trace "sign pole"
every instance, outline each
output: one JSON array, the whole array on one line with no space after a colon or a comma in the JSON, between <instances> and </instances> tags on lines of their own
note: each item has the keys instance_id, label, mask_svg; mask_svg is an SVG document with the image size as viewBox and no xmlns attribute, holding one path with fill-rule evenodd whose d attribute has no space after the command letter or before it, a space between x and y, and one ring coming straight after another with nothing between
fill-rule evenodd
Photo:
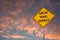
<instances>
[{"instance_id":1,"label":"sign pole","mask_svg":"<svg viewBox=\"0 0 60 40\"><path fill-rule=\"evenodd\" d=\"M45 40L45 30L43 28L43 40Z\"/></svg>"},{"instance_id":2,"label":"sign pole","mask_svg":"<svg viewBox=\"0 0 60 40\"><path fill-rule=\"evenodd\" d=\"M43 40L45 40L45 30L46 29L42 28L42 32L41 30Z\"/></svg>"}]
</instances>

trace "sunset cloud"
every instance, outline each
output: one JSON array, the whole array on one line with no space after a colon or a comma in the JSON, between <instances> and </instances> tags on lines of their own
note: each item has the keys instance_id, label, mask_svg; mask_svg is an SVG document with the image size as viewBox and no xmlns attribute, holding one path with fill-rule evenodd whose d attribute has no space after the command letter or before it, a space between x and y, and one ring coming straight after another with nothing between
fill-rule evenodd
<instances>
[{"instance_id":1,"label":"sunset cloud","mask_svg":"<svg viewBox=\"0 0 60 40\"><path fill-rule=\"evenodd\" d=\"M17 35L3 35L2 37L10 39L9 38L19 39L17 38L27 38L25 36Z\"/></svg>"},{"instance_id":2,"label":"sunset cloud","mask_svg":"<svg viewBox=\"0 0 60 40\"><path fill-rule=\"evenodd\" d=\"M13 38L27 38L25 36L15 35L13 35L9 37Z\"/></svg>"}]
</instances>

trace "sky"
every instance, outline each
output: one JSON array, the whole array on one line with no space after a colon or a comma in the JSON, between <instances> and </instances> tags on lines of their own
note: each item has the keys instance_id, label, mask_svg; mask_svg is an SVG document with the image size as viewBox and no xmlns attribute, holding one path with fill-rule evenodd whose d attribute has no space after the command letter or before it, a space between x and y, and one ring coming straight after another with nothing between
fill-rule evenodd
<instances>
[{"instance_id":1,"label":"sky","mask_svg":"<svg viewBox=\"0 0 60 40\"><path fill-rule=\"evenodd\" d=\"M53 40L57 39L60 40L60 0L0 0L0 40L42 40L42 29L46 30L45 31L45 39L47 40L48 39L52 39L50 40L55 39ZM42 8L45 8L52 12L55 16L54 17L51 22L48 23L45 28L42 28L41 25L40 25L33 19L34 15Z\"/></svg>"}]
</instances>

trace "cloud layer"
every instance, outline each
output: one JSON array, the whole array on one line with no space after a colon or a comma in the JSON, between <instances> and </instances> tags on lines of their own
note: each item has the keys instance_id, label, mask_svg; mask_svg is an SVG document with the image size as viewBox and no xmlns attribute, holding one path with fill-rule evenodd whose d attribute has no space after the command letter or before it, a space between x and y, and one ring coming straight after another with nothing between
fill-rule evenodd
<instances>
[{"instance_id":1,"label":"cloud layer","mask_svg":"<svg viewBox=\"0 0 60 40\"><path fill-rule=\"evenodd\" d=\"M41 34L42 28L39 24L38 26L38 23L35 22L33 18L33 17L39 8L41 8L47 5L48 5L49 8L53 8L55 7L51 4L50 0L46 1L42 1L42 0L39 1L35 0L36 1L31 0L27 1L29 0L24 1L26 0L1 0L0 3L0 36L6 38L16 38L14 39L21 38L27 38L29 34L30 35L35 36L39 38L40 37L42 37L42 32ZM52 21L54 22L50 22L45 29L46 36L45 34L46 38L52 39L58 37L56 38L60 39L60 25L54 21L56 21L57 20L53 21L53 20L57 18L54 18ZM57 2L56 5L59 6L60 6L59 3L60 5L60 3ZM43 4L46 3L45 5ZM60 19L59 17L58 19ZM37 6L36 7L36 5L37 5Z\"/></svg>"}]
</instances>

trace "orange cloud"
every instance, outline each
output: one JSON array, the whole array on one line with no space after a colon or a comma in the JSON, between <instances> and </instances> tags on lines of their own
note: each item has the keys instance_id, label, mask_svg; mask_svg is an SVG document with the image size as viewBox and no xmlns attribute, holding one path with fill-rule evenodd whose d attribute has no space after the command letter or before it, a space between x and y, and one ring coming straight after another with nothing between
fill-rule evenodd
<instances>
[{"instance_id":1,"label":"orange cloud","mask_svg":"<svg viewBox=\"0 0 60 40\"><path fill-rule=\"evenodd\" d=\"M17 16L20 12L21 14L21 10L18 9L13 11L10 13L14 16Z\"/></svg>"},{"instance_id":2,"label":"orange cloud","mask_svg":"<svg viewBox=\"0 0 60 40\"><path fill-rule=\"evenodd\" d=\"M3 33L3 29L2 31L1 29L0 34Z\"/></svg>"},{"instance_id":3,"label":"orange cloud","mask_svg":"<svg viewBox=\"0 0 60 40\"><path fill-rule=\"evenodd\" d=\"M9 39L10 37L10 35L2 35L2 37Z\"/></svg>"},{"instance_id":4,"label":"orange cloud","mask_svg":"<svg viewBox=\"0 0 60 40\"><path fill-rule=\"evenodd\" d=\"M2 37L10 39L8 38L15 38L13 39L22 38L26 38L26 36L16 35L2 35Z\"/></svg>"},{"instance_id":5,"label":"orange cloud","mask_svg":"<svg viewBox=\"0 0 60 40\"><path fill-rule=\"evenodd\" d=\"M27 38L24 36L17 35L14 35L10 36L10 38Z\"/></svg>"},{"instance_id":6,"label":"orange cloud","mask_svg":"<svg viewBox=\"0 0 60 40\"><path fill-rule=\"evenodd\" d=\"M54 39L60 39L60 33L59 35L57 34L47 34L46 33L45 38Z\"/></svg>"}]
</instances>

